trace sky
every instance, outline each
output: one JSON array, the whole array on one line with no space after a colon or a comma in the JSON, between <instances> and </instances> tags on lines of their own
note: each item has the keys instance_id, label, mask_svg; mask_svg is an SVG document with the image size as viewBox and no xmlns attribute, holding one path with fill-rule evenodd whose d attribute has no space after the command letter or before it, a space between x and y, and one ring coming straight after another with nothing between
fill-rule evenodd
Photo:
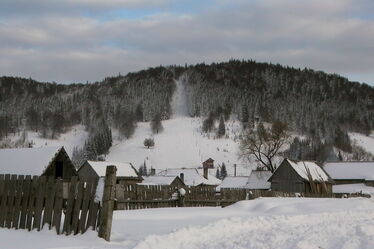
<instances>
[{"instance_id":1,"label":"sky","mask_svg":"<svg viewBox=\"0 0 374 249\"><path fill-rule=\"evenodd\" d=\"M227 61L231 59L253 59L260 62L268 62L302 68L306 67L327 72L340 74L351 80L374 85L374 1L370 0L0 0L0 75L28 77L41 81L64 83L99 81L106 77L135 71L161 65L179 65Z\"/></svg>"}]
</instances>

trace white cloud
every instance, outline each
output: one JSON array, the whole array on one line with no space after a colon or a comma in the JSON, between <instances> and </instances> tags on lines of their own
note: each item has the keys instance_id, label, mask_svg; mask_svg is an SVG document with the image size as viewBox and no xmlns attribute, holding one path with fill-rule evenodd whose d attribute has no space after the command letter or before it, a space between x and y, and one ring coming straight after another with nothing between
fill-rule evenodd
<instances>
[{"instance_id":1,"label":"white cloud","mask_svg":"<svg viewBox=\"0 0 374 249\"><path fill-rule=\"evenodd\" d=\"M338 73L374 84L374 56L374 20L359 15L367 13L369 8L374 8L370 2L345 0L337 1L295 1L291 0L253 1L239 1L235 4L231 1L220 1L212 10L206 9L194 14L180 15L170 12L166 12L135 20L119 19L108 21L97 20L93 17L83 17L79 15L67 16L60 14L35 16L22 19L18 17L7 17L0 25L0 74L28 76L41 80L69 82L74 81L95 81L110 75L142 69L149 66L220 61L236 58L249 58L299 67L307 66L319 70ZM101 4L105 1L79 0L78 4ZM135 1L126 1L114 0L109 2L127 4ZM152 1L159 4L166 1Z\"/></svg>"}]
</instances>

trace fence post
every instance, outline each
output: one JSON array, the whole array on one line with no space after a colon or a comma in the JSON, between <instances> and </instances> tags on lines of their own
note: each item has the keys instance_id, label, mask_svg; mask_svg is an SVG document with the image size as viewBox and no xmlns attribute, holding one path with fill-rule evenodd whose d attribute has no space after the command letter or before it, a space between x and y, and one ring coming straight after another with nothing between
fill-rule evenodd
<instances>
[{"instance_id":1,"label":"fence post","mask_svg":"<svg viewBox=\"0 0 374 249\"><path fill-rule=\"evenodd\" d=\"M177 191L178 195L178 207L184 207L185 205L185 196L186 192L185 189L181 188Z\"/></svg>"},{"instance_id":2,"label":"fence post","mask_svg":"<svg viewBox=\"0 0 374 249\"><path fill-rule=\"evenodd\" d=\"M102 206L99 229L99 237L100 237L108 241L110 240L111 231L113 214L114 206L115 193L116 181L116 174L117 168L114 166L107 166L106 171L104 190L102 202Z\"/></svg>"}]
</instances>

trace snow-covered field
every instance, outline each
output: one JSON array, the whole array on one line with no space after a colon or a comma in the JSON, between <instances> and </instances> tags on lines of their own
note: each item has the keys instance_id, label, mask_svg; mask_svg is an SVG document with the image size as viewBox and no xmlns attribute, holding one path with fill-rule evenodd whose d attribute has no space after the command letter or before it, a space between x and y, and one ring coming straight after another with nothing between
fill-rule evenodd
<instances>
[{"instance_id":1,"label":"snow-covered field","mask_svg":"<svg viewBox=\"0 0 374 249\"><path fill-rule=\"evenodd\" d=\"M29 232L22 230L16 230L0 229L0 248L17 249L99 249L117 248L128 249L132 248L141 249L208 249L212 248L229 249L273 248L284 249L315 249L319 248L330 249L369 249L374 248L374 200L362 198L343 199L283 198L262 198L250 201L243 201L225 208L170 208L118 211L114 214L111 243L98 238L94 232L90 232L83 235L71 236L56 236L53 231Z\"/></svg>"}]
</instances>

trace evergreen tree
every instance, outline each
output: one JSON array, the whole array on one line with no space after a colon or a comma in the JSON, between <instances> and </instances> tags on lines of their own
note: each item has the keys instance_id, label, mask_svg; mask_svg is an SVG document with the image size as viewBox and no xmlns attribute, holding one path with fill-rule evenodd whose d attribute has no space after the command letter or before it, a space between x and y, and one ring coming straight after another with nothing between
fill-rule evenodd
<instances>
[{"instance_id":1,"label":"evergreen tree","mask_svg":"<svg viewBox=\"0 0 374 249\"><path fill-rule=\"evenodd\" d=\"M225 135L225 130L226 132L225 125L225 124L223 116L222 117L221 115L220 120L217 133L218 137L221 137Z\"/></svg>"},{"instance_id":2,"label":"evergreen tree","mask_svg":"<svg viewBox=\"0 0 374 249\"><path fill-rule=\"evenodd\" d=\"M221 178L220 172L218 167L217 169L216 172L216 178L219 179Z\"/></svg>"},{"instance_id":3,"label":"evergreen tree","mask_svg":"<svg viewBox=\"0 0 374 249\"><path fill-rule=\"evenodd\" d=\"M223 163L222 162L220 177L221 175L220 179L222 179L222 180L227 177L227 174L226 165Z\"/></svg>"}]
</instances>

